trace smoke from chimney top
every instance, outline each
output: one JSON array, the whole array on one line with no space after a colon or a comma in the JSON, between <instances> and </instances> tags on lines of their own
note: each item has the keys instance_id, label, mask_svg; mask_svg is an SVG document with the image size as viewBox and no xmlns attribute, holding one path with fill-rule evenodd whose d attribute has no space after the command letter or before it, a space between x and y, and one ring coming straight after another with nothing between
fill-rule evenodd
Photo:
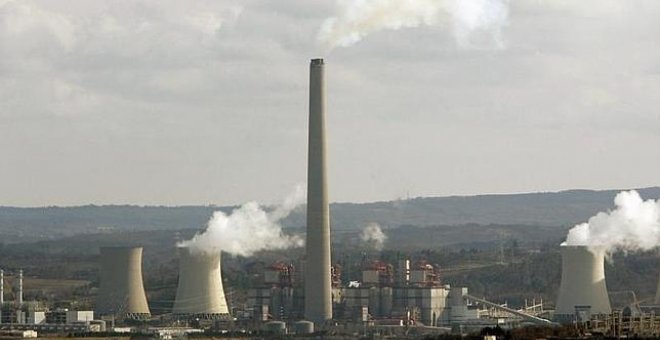
<instances>
[{"instance_id":1,"label":"smoke from chimney top","mask_svg":"<svg viewBox=\"0 0 660 340\"><path fill-rule=\"evenodd\" d=\"M345 47L351 46L370 34L383 30L397 30L403 28L412 28L422 26L450 26L458 48L473 49L501 49L505 46L501 36L503 27L508 24L508 0L337 0L341 15L325 19L318 34L318 40L330 49L340 46Z\"/></svg>"}]
</instances>

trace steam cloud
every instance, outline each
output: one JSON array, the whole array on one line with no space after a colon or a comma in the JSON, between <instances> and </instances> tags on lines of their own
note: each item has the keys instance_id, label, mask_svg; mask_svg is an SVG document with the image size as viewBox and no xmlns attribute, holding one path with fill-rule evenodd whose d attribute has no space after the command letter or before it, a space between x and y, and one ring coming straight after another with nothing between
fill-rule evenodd
<instances>
[{"instance_id":1,"label":"steam cloud","mask_svg":"<svg viewBox=\"0 0 660 340\"><path fill-rule=\"evenodd\" d=\"M433 26L448 25L452 27L454 37L459 48L500 49L505 48L501 36L502 28L508 24L508 0L338 0L341 16L326 19L322 25L317 39L331 48L352 46L369 34L383 30L397 30L403 28L412 28L422 26Z\"/></svg>"},{"instance_id":2,"label":"steam cloud","mask_svg":"<svg viewBox=\"0 0 660 340\"><path fill-rule=\"evenodd\" d=\"M375 223L368 223L363 229L361 233L360 237L362 241L368 244L377 250L383 250L384 243L387 239L387 235L383 232L379 224Z\"/></svg>"},{"instance_id":3,"label":"steam cloud","mask_svg":"<svg viewBox=\"0 0 660 340\"><path fill-rule=\"evenodd\" d=\"M644 201L636 191L619 192L614 201L616 209L606 212L601 212L589 219L587 223L578 224L570 230L566 240L562 245L604 246L608 252L619 250L651 250L660 245L660 201L648 200Z\"/></svg>"},{"instance_id":4,"label":"steam cloud","mask_svg":"<svg viewBox=\"0 0 660 340\"><path fill-rule=\"evenodd\" d=\"M287 197L283 203L270 212L266 212L257 202L249 202L234 210L228 215L220 211L216 211L208 223L206 230L197 234L190 240L179 242L177 246L190 248L192 252L211 252L224 251L234 255L249 256L261 250L283 249L302 246L304 242L301 237L285 235L279 221L285 217L305 200L305 186L299 185L292 194Z\"/></svg>"}]
</instances>

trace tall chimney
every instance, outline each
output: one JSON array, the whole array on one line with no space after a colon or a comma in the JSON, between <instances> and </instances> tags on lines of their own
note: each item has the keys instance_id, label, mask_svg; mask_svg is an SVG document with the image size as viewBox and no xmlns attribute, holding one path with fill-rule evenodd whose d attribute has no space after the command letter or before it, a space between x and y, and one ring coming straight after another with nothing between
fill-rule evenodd
<instances>
[{"instance_id":1,"label":"tall chimney","mask_svg":"<svg viewBox=\"0 0 660 340\"><path fill-rule=\"evenodd\" d=\"M324 65L323 59L312 59L310 67L308 158L307 211L306 256L305 281L305 317L309 320L321 324L332 319L331 273L331 262L329 212L327 186L326 161L325 116L325 98Z\"/></svg>"},{"instance_id":2,"label":"tall chimney","mask_svg":"<svg viewBox=\"0 0 660 340\"><path fill-rule=\"evenodd\" d=\"M656 305L660 305L660 279L659 277L657 288L655 299L655 303Z\"/></svg>"},{"instance_id":3,"label":"tall chimney","mask_svg":"<svg viewBox=\"0 0 660 340\"><path fill-rule=\"evenodd\" d=\"M4 270L0 270L0 308L4 303Z\"/></svg>"},{"instance_id":4,"label":"tall chimney","mask_svg":"<svg viewBox=\"0 0 660 340\"><path fill-rule=\"evenodd\" d=\"M19 270L18 281L18 293L17 302L20 307L23 303L23 270Z\"/></svg>"}]
</instances>

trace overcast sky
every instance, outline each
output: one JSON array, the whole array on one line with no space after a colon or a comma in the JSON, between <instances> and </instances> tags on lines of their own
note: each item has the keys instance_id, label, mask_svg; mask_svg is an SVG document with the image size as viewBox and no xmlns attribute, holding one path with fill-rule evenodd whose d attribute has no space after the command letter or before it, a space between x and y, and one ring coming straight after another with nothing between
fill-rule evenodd
<instances>
[{"instance_id":1,"label":"overcast sky","mask_svg":"<svg viewBox=\"0 0 660 340\"><path fill-rule=\"evenodd\" d=\"M325 57L327 70L330 196L332 201L371 201L420 196L548 191L576 188L626 188L660 185L660 0L500 0L419 0L420 8L399 8L396 0L329 1L289 0L184 1L108 0L52 1L0 0L0 205L27 206L99 204L232 204L252 200L274 204L306 178L308 68L310 57ZM477 15L450 12L448 1L465 1ZM337 24L334 38L327 30Z\"/></svg>"}]
</instances>

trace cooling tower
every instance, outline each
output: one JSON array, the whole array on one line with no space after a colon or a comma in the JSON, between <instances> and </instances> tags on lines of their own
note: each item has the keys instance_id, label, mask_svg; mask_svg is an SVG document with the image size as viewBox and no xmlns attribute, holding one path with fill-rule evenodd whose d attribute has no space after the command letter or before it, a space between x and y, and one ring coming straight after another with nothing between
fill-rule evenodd
<instances>
[{"instance_id":1,"label":"cooling tower","mask_svg":"<svg viewBox=\"0 0 660 340\"><path fill-rule=\"evenodd\" d=\"M179 248L179 278L177 291L173 309L173 314L192 316L199 318L210 319L214 319L230 315L225 297L221 276L221 260L219 252L210 255L206 253L191 253L188 248Z\"/></svg>"},{"instance_id":2,"label":"cooling tower","mask_svg":"<svg viewBox=\"0 0 660 340\"><path fill-rule=\"evenodd\" d=\"M103 315L114 315L118 317L139 318L149 317L150 313L146 297L142 279L142 247L101 247L100 252L100 286L96 304L96 313Z\"/></svg>"},{"instance_id":3,"label":"cooling tower","mask_svg":"<svg viewBox=\"0 0 660 340\"><path fill-rule=\"evenodd\" d=\"M309 121L308 150L307 214L306 253L305 282L305 317L309 320L319 324L332 319L330 233L326 167L325 108L324 59L312 59L310 66Z\"/></svg>"},{"instance_id":4,"label":"cooling tower","mask_svg":"<svg viewBox=\"0 0 660 340\"><path fill-rule=\"evenodd\" d=\"M581 308L590 308L590 314L607 314L611 313L611 308L605 280L604 265L605 249L603 248L580 246L561 246L562 262L562 275L560 289L556 306L555 315L558 320L569 320L574 319L576 312L576 307Z\"/></svg>"}]
</instances>

